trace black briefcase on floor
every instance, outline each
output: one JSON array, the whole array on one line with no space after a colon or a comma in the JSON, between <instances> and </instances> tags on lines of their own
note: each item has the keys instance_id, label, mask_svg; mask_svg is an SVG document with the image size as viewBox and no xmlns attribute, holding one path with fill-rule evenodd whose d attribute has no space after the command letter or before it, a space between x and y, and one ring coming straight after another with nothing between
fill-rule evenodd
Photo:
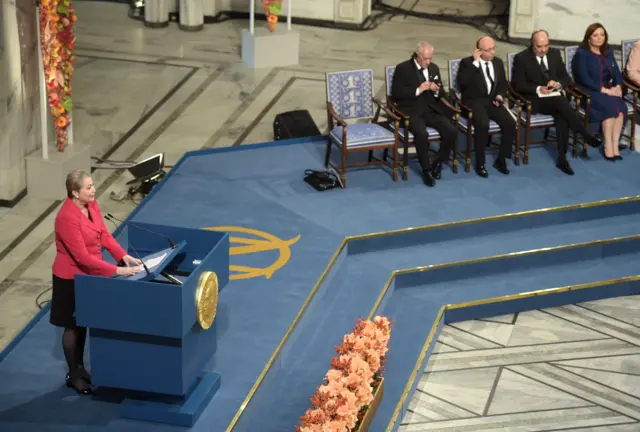
<instances>
[{"instance_id":1,"label":"black briefcase on floor","mask_svg":"<svg viewBox=\"0 0 640 432\"><path fill-rule=\"evenodd\" d=\"M288 112L277 114L273 122L274 138L276 140L310 137L322 135L321 133L307 110L297 110Z\"/></svg>"}]
</instances>

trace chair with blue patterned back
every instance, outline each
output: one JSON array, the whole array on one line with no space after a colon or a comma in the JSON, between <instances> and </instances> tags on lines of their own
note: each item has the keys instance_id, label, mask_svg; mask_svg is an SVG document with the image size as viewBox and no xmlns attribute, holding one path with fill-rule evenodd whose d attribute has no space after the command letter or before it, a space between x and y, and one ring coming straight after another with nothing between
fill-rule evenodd
<instances>
[{"instance_id":1,"label":"chair with blue patterned back","mask_svg":"<svg viewBox=\"0 0 640 432\"><path fill-rule=\"evenodd\" d=\"M520 111L520 120L524 129L524 138L523 163L528 164L530 146L533 144L543 144L549 141L549 129L555 125L555 121L553 116L539 113L532 114L532 103L512 88L511 84L513 69L513 64L517 53L508 53L507 72L507 76L511 93L522 103L524 109L519 109L515 107L510 108L516 117ZM532 132L536 129L544 129L544 136L542 139L532 140ZM574 157L577 150L574 144Z\"/></svg>"},{"instance_id":2,"label":"chair with blue patterned back","mask_svg":"<svg viewBox=\"0 0 640 432\"><path fill-rule=\"evenodd\" d=\"M399 127L401 127L399 135L399 139L402 144L402 154L399 162L403 175L403 180L408 180L408 174L409 158L417 155L414 147L410 147L414 142L414 136L409 130L409 117L401 111L393 101L392 92L392 84L396 66L385 66L385 93L388 105L391 109L400 119ZM428 143L439 142L441 138L440 134L435 128L427 127ZM457 144L453 150L453 157L450 159L452 163L452 172L458 173L456 156L457 152ZM460 112L445 101L441 100L453 113L454 118ZM390 124L392 131L395 125L392 121ZM430 148L430 151L435 152L435 150ZM452 121L456 120L452 118Z\"/></svg>"},{"instance_id":3,"label":"chair with blue patterned back","mask_svg":"<svg viewBox=\"0 0 640 432\"><path fill-rule=\"evenodd\" d=\"M397 157L398 133L390 131L378 123L376 109L384 111L386 115L391 121L398 122L399 118L378 100L374 98L374 90L373 71L368 69L326 73L327 105L329 132L325 161L325 166L334 168L339 172L342 183L342 187L346 187L346 172L348 168L367 165L385 165L391 168L393 172L393 180L397 182ZM370 160L363 162L348 164L348 154L354 152L370 151L377 149L392 149L394 157L392 163L381 160ZM334 145L341 150L341 160L337 167L331 161L331 150ZM366 122L347 124L347 120L366 120Z\"/></svg>"},{"instance_id":4,"label":"chair with blue patterned back","mask_svg":"<svg viewBox=\"0 0 640 432\"><path fill-rule=\"evenodd\" d=\"M640 39L633 39L629 40L622 40L621 44L622 50L621 60L621 64L620 66L622 70L626 69L627 62L630 54L631 49L634 43Z\"/></svg>"},{"instance_id":5,"label":"chair with blue patterned back","mask_svg":"<svg viewBox=\"0 0 640 432\"><path fill-rule=\"evenodd\" d=\"M450 95L453 105L461 110L462 115L458 116L458 126L462 132L466 134L465 165L465 171L469 173L471 166L471 157L474 126L469 127L469 123L472 121L473 113L471 109L462 103L462 96L459 88L459 84L457 80L461 59L453 59L449 61L449 83ZM493 136L501 133L501 129L495 121L490 120L489 127L489 145L493 151L498 148L490 142ZM519 122L517 123L516 138L514 156L515 165L519 165L520 140L519 135L520 133Z\"/></svg>"},{"instance_id":6,"label":"chair with blue patterned back","mask_svg":"<svg viewBox=\"0 0 640 432\"><path fill-rule=\"evenodd\" d=\"M564 48L565 63L569 77L572 79L569 87L569 91L572 92L575 97L574 101L572 101L572 106L574 106L578 114L584 121L586 127L589 128L589 118L590 96L583 90L576 85L574 79L573 67L572 63L579 46L575 45L576 46L569 46ZM583 139L582 157L588 158L587 143ZM584 105L580 102L584 99Z\"/></svg>"}]
</instances>

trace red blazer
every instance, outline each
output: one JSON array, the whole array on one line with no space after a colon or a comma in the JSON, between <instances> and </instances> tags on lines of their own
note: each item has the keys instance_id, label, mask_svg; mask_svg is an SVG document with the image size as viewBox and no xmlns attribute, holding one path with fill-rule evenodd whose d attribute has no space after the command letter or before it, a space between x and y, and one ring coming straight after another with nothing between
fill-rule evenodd
<instances>
[{"instance_id":1,"label":"red blazer","mask_svg":"<svg viewBox=\"0 0 640 432\"><path fill-rule=\"evenodd\" d=\"M115 274L117 266L104 261L102 254L102 246L104 246L118 262L127 254L107 229L96 201L89 202L88 207L92 220L86 217L71 199L66 198L55 220L55 239L57 252L52 269L56 276L63 279L73 279L75 274L99 275L109 277Z\"/></svg>"}]
</instances>

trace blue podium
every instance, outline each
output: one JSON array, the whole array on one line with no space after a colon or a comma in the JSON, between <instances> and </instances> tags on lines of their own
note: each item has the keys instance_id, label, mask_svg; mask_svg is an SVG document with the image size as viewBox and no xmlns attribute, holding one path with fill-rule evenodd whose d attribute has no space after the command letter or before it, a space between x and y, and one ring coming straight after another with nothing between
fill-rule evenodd
<instances>
[{"instance_id":1,"label":"blue podium","mask_svg":"<svg viewBox=\"0 0 640 432\"><path fill-rule=\"evenodd\" d=\"M193 425L220 386L220 375L206 370L206 365L212 358L216 349L216 328L215 317L219 291L229 283L229 233L149 224L135 224L124 222L115 237L130 255L139 257L148 264L146 270L129 277L107 277L79 275L75 278L77 324L89 328L92 382L95 386L124 396L121 406L121 415L126 418L188 426ZM115 262L109 253L104 251L105 260Z\"/></svg>"}]
</instances>

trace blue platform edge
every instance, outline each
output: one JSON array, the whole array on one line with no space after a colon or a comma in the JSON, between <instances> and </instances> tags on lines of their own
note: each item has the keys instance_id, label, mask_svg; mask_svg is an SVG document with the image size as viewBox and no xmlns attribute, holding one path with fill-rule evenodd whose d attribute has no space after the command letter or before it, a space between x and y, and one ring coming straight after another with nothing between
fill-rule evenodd
<instances>
[{"instance_id":1,"label":"blue platform edge","mask_svg":"<svg viewBox=\"0 0 640 432\"><path fill-rule=\"evenodd\" d=\"M445 306L444 314L434 324L436 330L433 334L424 356L418 366L418 372L423 371L437 342L440 331L445 324L471 320L482 319L502 315L555 307L579 303L640 294L640 280L625 280L618 283L611 284L604 281L602 285L598 285L587 288L557 292L549 292L522 298L506 300L457 308L455 304ZM420 373L416 373L411 382L402 404L400 412L396 417L384 422L384 424L388 423L386 430L398 431L420 380ZM374 421L373 425L381 426L379 417L378 422Z\"/></svg>"},{"instance_id":2,"label":"blue platform edge","mask_svg":"<svg viewBox=\"0 0 640 432\"><path fill-rule=\"evenodd\" d=\"M220 374L213 372L205 372L200 378L195 388L184 401L173 403L135 399L129 398L122 402L121 406L120 413L123 418L169 424L187 427L192 427L196 422L219 388L221 384L221 378Z\"/></svg>"}]
</instances>

